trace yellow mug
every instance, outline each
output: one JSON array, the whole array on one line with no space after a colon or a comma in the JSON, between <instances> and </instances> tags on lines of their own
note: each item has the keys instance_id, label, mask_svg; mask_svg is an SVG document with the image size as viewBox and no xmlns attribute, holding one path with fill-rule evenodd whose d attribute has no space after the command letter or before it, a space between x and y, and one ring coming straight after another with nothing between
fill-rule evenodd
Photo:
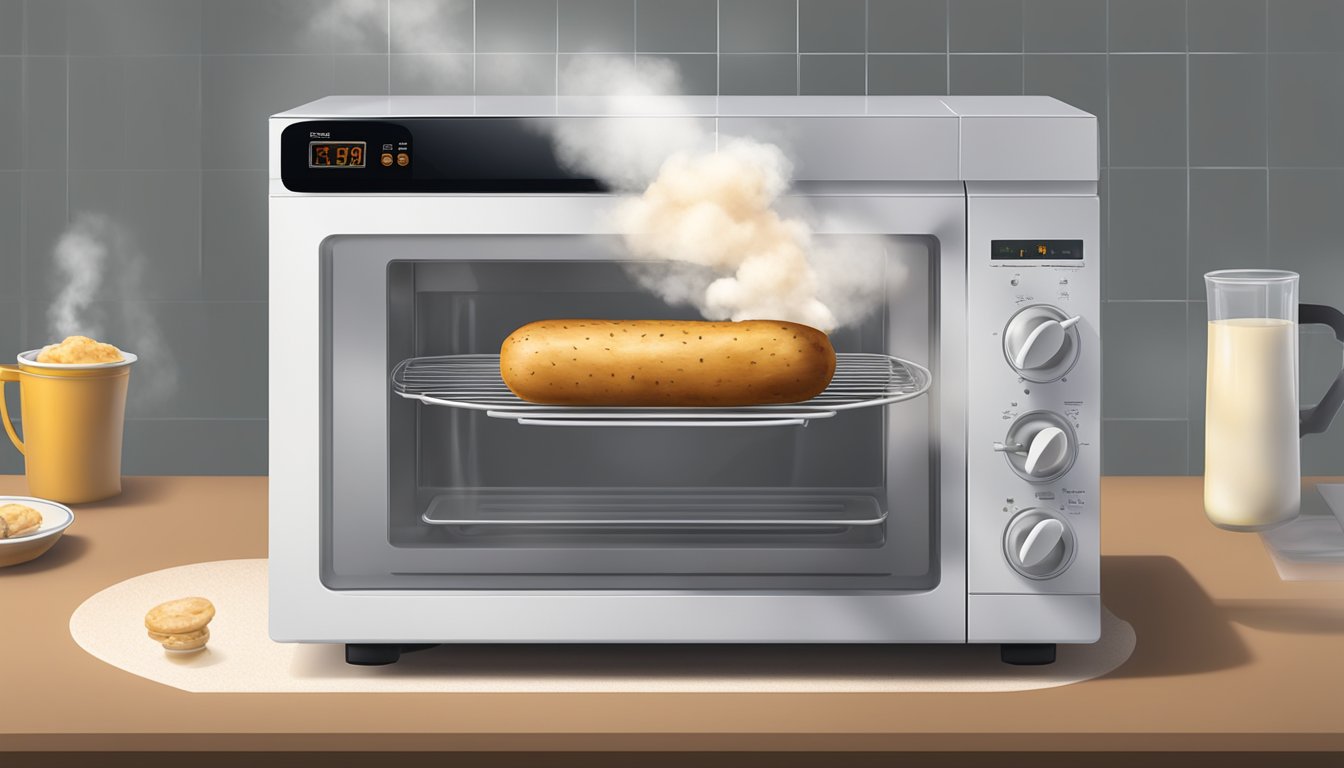
<instances>
[{"instance_id":1,"label":"yellow mug","mask_svg":"<svg viewBox=\"0 0 1344 768\"><path fill-rule=\"evenodd\" d=\"M84 364L39 363L35 360L41 350L32 350L18 355L18 365L0 365L0 383L19 382L23 439L15 432L2 391L0 395L0 416L11 440L25 458L26 475L31 495L68 503L91 502L120 494L121 488L121 455L126 397L131 365L138 359L134 354L123 352L124 360L116 363Z\"/></svg>"}]
</instances>

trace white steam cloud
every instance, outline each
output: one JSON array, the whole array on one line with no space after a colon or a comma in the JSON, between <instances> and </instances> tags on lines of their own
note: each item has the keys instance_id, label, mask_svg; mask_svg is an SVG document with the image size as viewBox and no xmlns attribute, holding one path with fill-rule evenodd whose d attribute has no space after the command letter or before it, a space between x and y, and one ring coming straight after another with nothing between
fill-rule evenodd
<instances>
[{"instance_id":1,"label":"white steam cloud","mask_svg":"<svg viewBox=\"0 0 1344 768\"><path fill-rule=\"evenodd\" d=\"M639 68L622 59L589 59L568 68L563 76L581 92L602 94L594 101L594 119L569 119L547 123L562 162L629 194L616 208L616 224L631 255L651 261L632 270L641 283L671 303L690 303L710 320L782 319L804 323L828 332L861 318L880 301L883 263L880 245L871 239L856 245L852 237L847 254L830 253L814 245L812 228L800 215L784 215L779 205L792 180L792 164L779 146L743 137L720 137L716 148L711 128L693 116L679 92L674 71L665 62L641 61Z\"/></svg>"},{"instance_id":2,"label":"white steam cloud","mask_svg":"<svg viewBox=\"0 0 1344 768\"><path fill-rule=\"evenodd\" d=\"M105 215L81 212L61 236L53 251L54 278L60 290L48 310L48 323L53 343L71 335L83 335L111 343L138 356L135 386L131 387L131 399L150 404L159 403L177 390L177 369L154 316L139 298L146 265L145 257L125 228ZM115 326L118 336L109 339L109 325Z\"/></svg>"}]
</instances>

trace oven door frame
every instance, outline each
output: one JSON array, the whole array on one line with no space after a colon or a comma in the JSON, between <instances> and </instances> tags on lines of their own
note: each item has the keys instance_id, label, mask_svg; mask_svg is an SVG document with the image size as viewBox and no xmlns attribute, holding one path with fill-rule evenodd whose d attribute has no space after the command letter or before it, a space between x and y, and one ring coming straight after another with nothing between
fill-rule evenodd
<instances>
[{"instance_id":1,"label":"oven door frame","mask_svg":"<svg viewBox=\"0 0 1344 768\"><path fill-rule=\"evenodd\" d=\"M321 250L328 237L355 235L607 235L612 197L605 195L502 194L488 195L354 195L293 193L271 180L270 211L269 393L270 635L275 641L342 643L475 642L877 642L966 643L966 194L962 182L808 186L795 196L817 215L819 233L921 235L938 239L937 354L941 380L937 387L938 518L936 555L941 579L933 589L917 591L429 590L330 590L320 581L322 468L321 387Z\"/></svg>"}]
</instances>

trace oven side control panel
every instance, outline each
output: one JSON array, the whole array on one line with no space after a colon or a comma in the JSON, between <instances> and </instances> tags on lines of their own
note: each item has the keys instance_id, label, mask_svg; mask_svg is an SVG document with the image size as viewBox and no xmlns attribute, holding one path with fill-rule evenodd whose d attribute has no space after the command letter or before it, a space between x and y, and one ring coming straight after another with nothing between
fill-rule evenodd
<instances>
[{"instance_id":1,"label":"oven side control panel","mask_svg":"<svg viewBox=\"0 0 1344 768\"><path fill-rule=\"evenodd\" d=\"M968 198L968 589L971 594L1095 594L1099 592L1100 366L1100 261L1098 197L1084 194L1043 195L1029 190L1017 195L999 188L981 195L971 189Z\"/></svg>"}]
</instances>

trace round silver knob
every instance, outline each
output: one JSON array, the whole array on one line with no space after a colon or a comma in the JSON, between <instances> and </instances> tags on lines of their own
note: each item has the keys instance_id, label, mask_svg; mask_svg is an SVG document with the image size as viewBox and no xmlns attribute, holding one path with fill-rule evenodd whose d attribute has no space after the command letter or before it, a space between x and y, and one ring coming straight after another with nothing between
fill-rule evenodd
<instances>
[{"instance_id":1,"label":"round silver knob","mask_svg":"<svg viewBox=\"0 0 1344 768\"><path fill-rule=\"evenodd\" d=\"M1009 320L1003 335L1004 354L1010 366L1026 380L1041 383L1055 381L1068 373L1078 358L1079 338L1075 326L1080 320L1079 316L1070 316L1060 309L1049 305L1033 305L1022 309Z\"/></svg>"},{"instance_id":2,"label":"round silver knob","mask_svg":"<svg viewBox=\"0 0 1344 768\"><path fill-rule=\"evenodd\" d=\"M1077 457L1077 438L1072 426L1064 417L1054 412L1041 410L1029 412L1021 415L1011 424L1003 442L994 444L994 450L1004 453L1011 468L1021 477L1033 483L1045 483L1059 478L1069 471Z\"/></svg>"},{"instance_id":3,"label":"round silver knob","mask_svg":"<svg viewBox=\"0 0 1344 768\"><path fill-rule=\"evenodd\" d=\"M1038 508L1029 508L1018 513L1008 524L1004 539L1004 554L1009 564L1019 573L1031 579L1048 579L1059 575L1070 565L1074 555L1076 543L1072 528L1062 516L1052 511Z\"/></svg>"}]
</instances>

